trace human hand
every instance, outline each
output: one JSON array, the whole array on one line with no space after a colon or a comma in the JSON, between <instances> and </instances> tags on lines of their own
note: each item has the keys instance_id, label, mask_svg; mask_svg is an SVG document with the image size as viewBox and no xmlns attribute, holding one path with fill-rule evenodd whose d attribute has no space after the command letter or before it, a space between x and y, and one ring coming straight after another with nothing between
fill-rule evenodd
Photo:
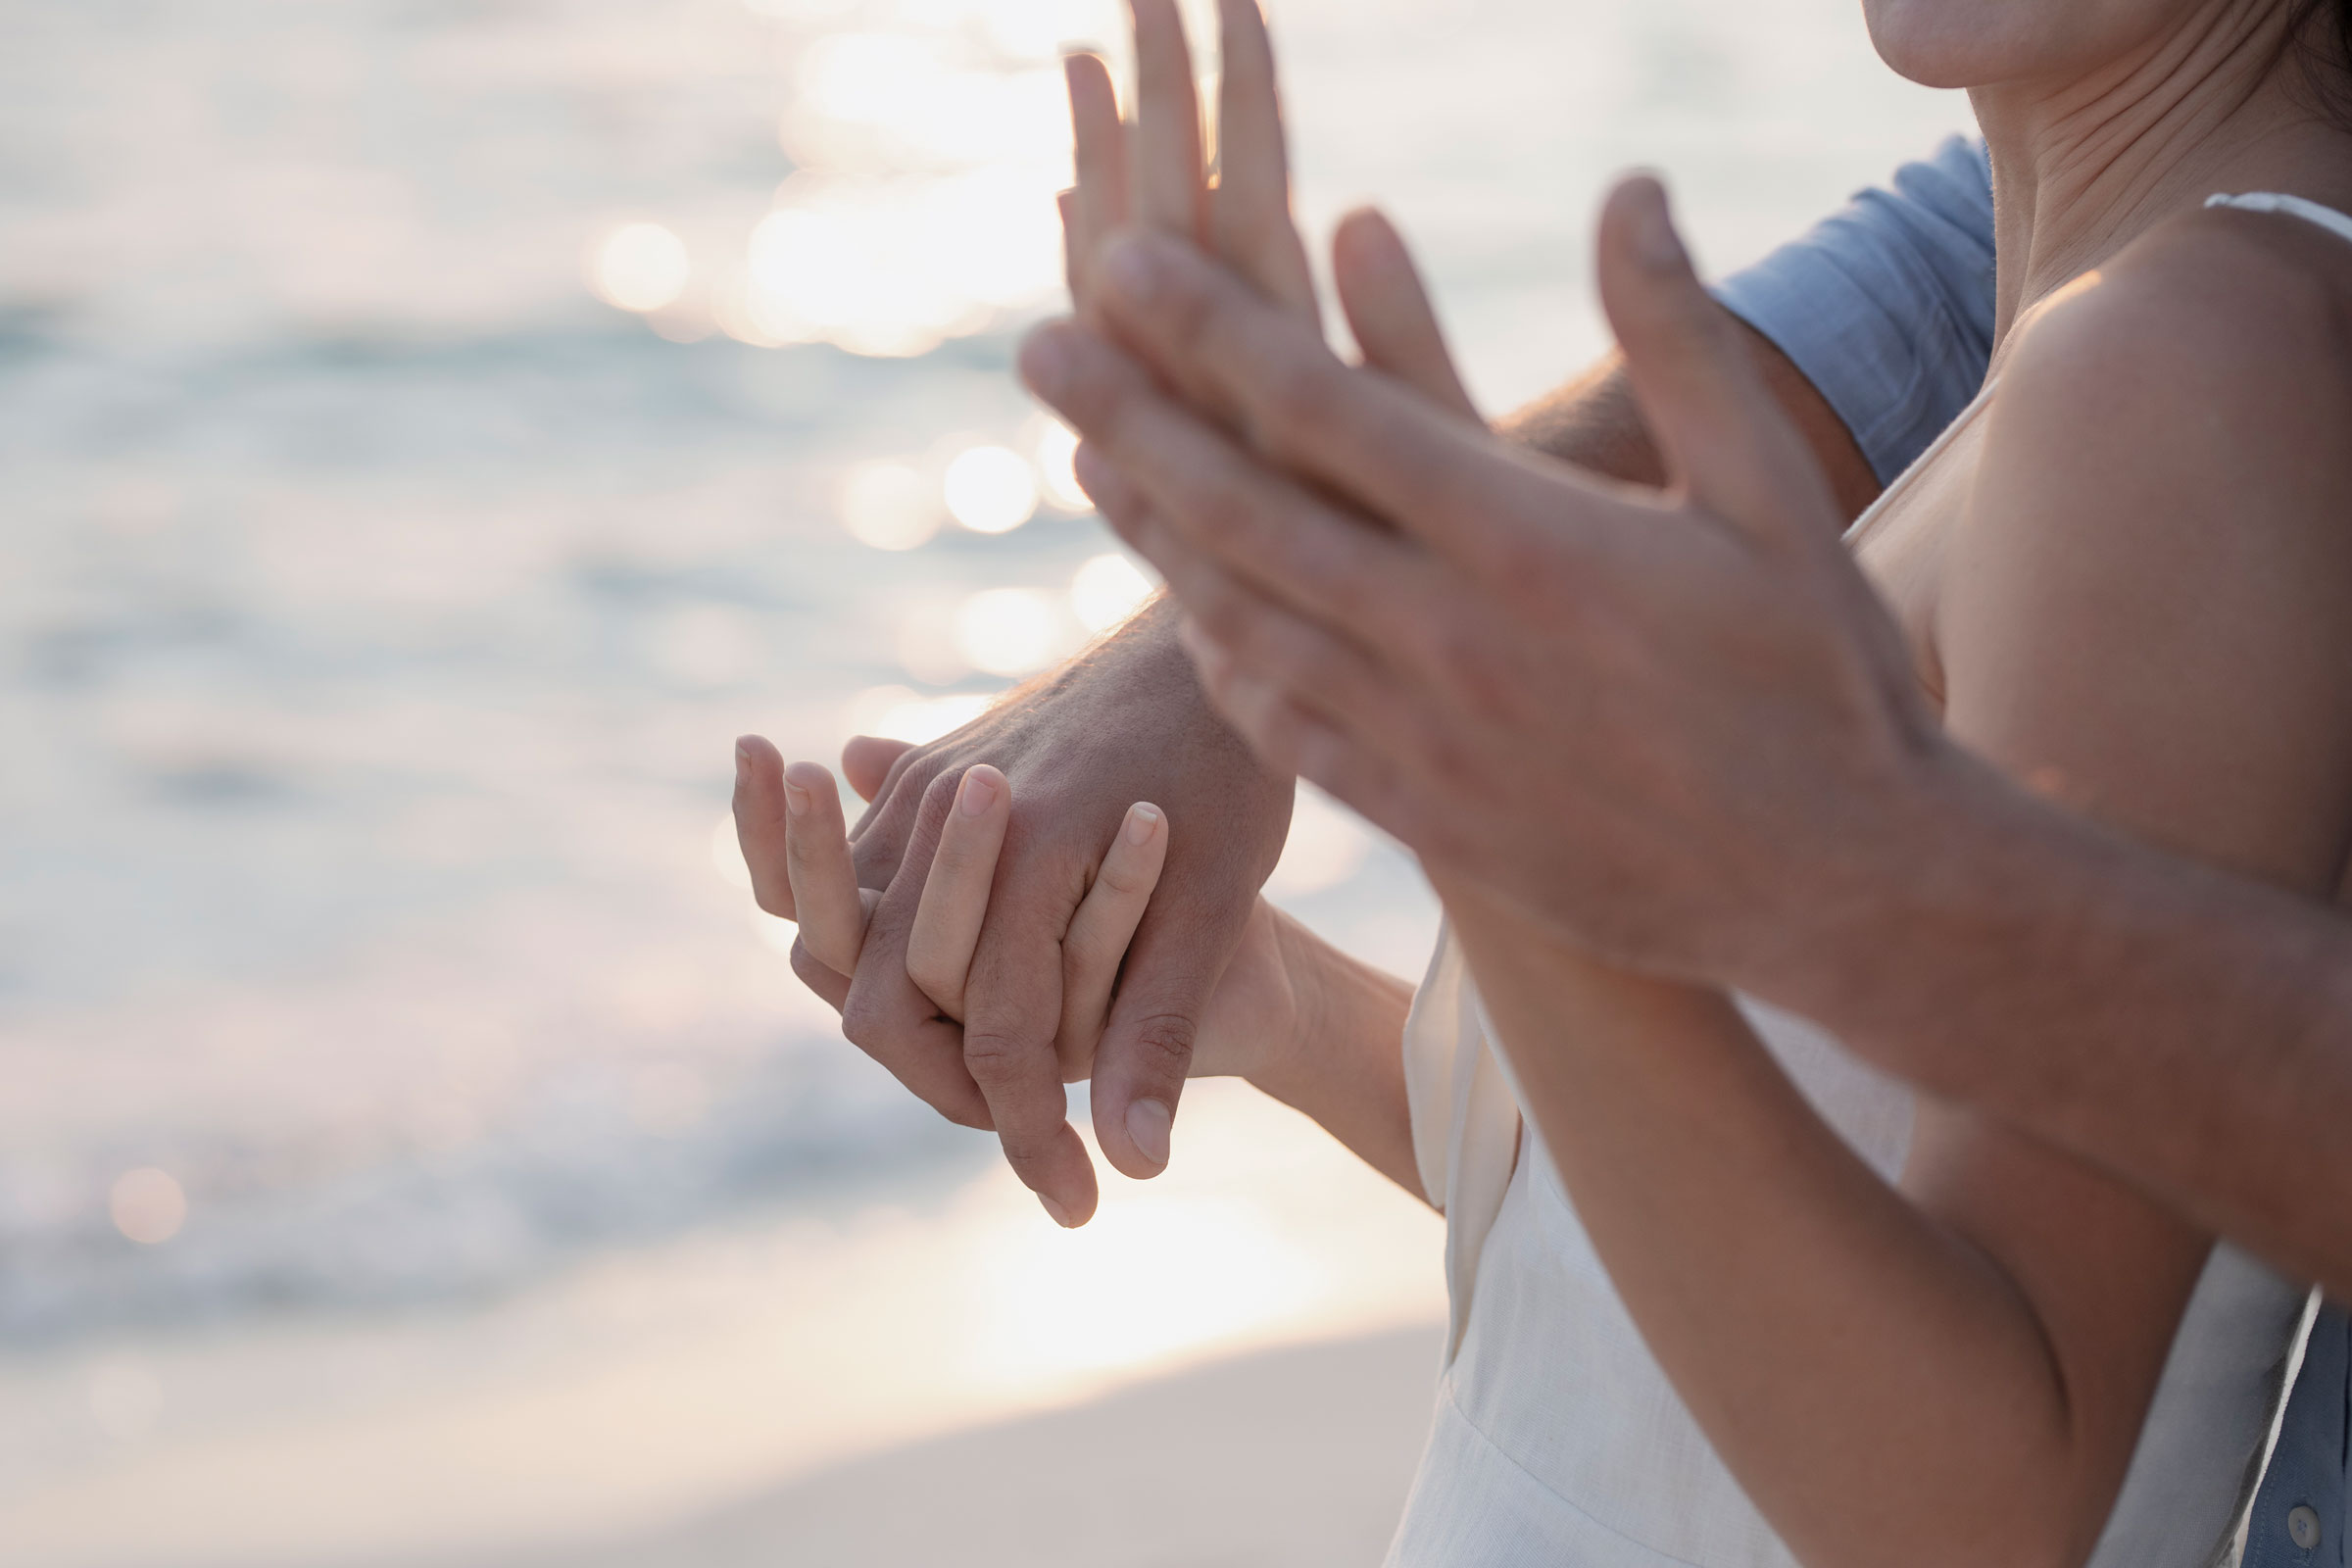
<instances>
[{"instance_id":1,"label":"human hand","mask_svg":"<svg viewBox=\"0 0 2352 1568\"><path fill-rule=\"evenodd\" d=\"M831 773L813 762L781 765L764 739L745 738L755 798L767 778L783 788L788 802L780 835L757 832L746 837L747 860L759 900L798 919L796 961L813 988L838 1005L847 998L877 894L857 888L854 858ZM1009 781L988 763L964 770L938 838L906 949L907 973L945 1020L959 1023L1013 806ZM1118 824L1062 941L1062 1021L1054 1044L1065 1083L1089 1079L1122 961L1162 871L1173 834L1158 807L1138 802ZM1273 910L1260 898L1246 922L1241 944L1203 1013L1187 1068L1192 1077L1254 1075L1278 1060L1295 1031L1298 1008Z\"/></svg>"},{"instance_id":2,"label":"human hand","mask_svg":"<svg viewBox=\"0 0 2352 1568\"><path fill-rule=\"evenodd\" d=\"M800 977L843 1014L844 1034L953 1121L1000 1132L1015 1169L1069 1223L1083 1223L1096 1205L1095 1176L1065 1113L1064 1075L1093 1076L1097 1139L1119 1169L1146 1176L1165 1163L1173 1109L1217 980L1252 927L1254 897L1282 852L1294 791L1289 777L1269 773L1207 706L1163 607L1038 688L926 748L858 740L844 753L844 774L872 805L851 837L851 873L834 863L802 876L832 912L814 938L792 880L791 802L781 756L757 736L739 743L735 820L760 907L804 923L793 956ZM910 941L962 778L983 760L1005 782L995 875L954 1015L909 976ZM1167 838L1156 889L1109 963L1120 984L1091 1035L1081 1041L1065 992L1066 940L1131 803L1150 796L1181 814L1187 830ZM841 820L829 774L797 770L812 811Z\"/></svg>"},{"instance_id":3,"label":"human hand","mask_svg":"<svg viewBox=\"0 0 2352 1568\"><path fill-rule=\"evenodd\" d=\"M1214 702L1274 767L1301 771L1410 844L1437 875L1480 886L1624 962L1731 980L1795 933L1777 913L1852 896L1874 833L1891 826L1919 761L1943 750L1893 624L1840 545L1838 515L1814 463L1688 264L1655 182L1636 178L1612 193L1600 225L1600 285L1644 412L1676 477L1665 492L1623 487L1519 451L1390 375L1350 368L1244 280L1163 235L1121 238L1096 269L1103 328L1151 368L1076 324L1041 327L1022 355L1025 379L1086 438L1084 478L1112 526L1159 566L1192 617L1191 643ZM1245 413L1262 458L1162 387L1202 384ZM1425 300L1408 274L1388 276L1389 328L1436 342Z\"/></svg>"},{"instance_id":4,"label":"human hand","mask_svg":"<svg viewBox=\"0 0 2352 1568\"><path fill-rule=\"evenodd\" d=\"M1160 607L1048 683L932 747L886 754L875 741L853 742L844 770L873 804L852 839L869 925L859 946L825 961L796 943L802 978L844 1012L844 1032L952 1120L999 1131L1013 1168L1067 1222L1083 1223L1097 1203L1094 1174L1065 1119L1057 1064L1081 1053L1063 1028L1061 945L1092 866L1127 803L1147 794L1170 801L1197 829L1173 849L1160 895L1144 913L1102 1039L1085 1043L1098 1142L1116 1168L1142 1178L1165 1167L1175 1107L1207 999L1236 947L1258 922L1251 904L1287 837L1292 781L1267 772L1210 710L1173 635L1174 614ZM1235 165L1254 172L1207 197L1190 55L1171 0L1137 0L1140 134L1122 125L1107 70L1092 55L1068 63L1081 182L1063 198L1074 293L1082 296L1099 237L1137 216L1190 235L1214 230L1311 310L1311 281L1289 216L1270 56L1244 36L1226 62L1225 114L1253 153ZM1022 799L972 954L963 1012L950 1017L906 974L908 944L943 821L964 768L984 759L1002 768ZM789 907L782 760L756 741L740 762L735 810L748 860L765 854L778 868L760 902L774 913Z\"/></svg>"}]
</instances>

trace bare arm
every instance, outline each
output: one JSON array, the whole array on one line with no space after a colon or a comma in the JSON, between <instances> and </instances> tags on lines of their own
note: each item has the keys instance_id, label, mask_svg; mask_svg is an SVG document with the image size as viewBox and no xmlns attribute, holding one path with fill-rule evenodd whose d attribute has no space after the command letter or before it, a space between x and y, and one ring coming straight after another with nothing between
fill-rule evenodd
<instances>
[{"instance_id":1,"label":"bare arm","mask_svg":"<svg viewBox=\"0 0 2352 1568\"><path fill-rule=\"evenodd\" d=\"M1957 758L1925 767L1887 802L1890 826L1867 851L1881 870L1866 886L1842 880L1819 922L1788 908L1789 945L1746 971L1746 988L1818 1018L1878 1064L2130 1176L2198 1223L2352 1301L2352 922L2328 907L2109 834Z\"/></svg>"},{"instance_id":2,"label":"bare arm","mask_svg":"<svg viewBox=\"0 0 2352 1568\"><path fill-rule=\"evenodd\" d=\"M1289 780L1260 764L1206 703L1174 634L1178 616L1164 600L1080 660L949 738L876 765L876 743L853 743L844 764L872 805L855 831L857 882L878 894L854 975L800 947L795 965L814 990L844 1010L844 1032L952 1120L998 1131L1013 1168L1060 1213L1082 1223L1096 1204L1096 1183L1052 1071L1062 1002L1056 953L1108 835L1131 801L1156 798L1187 830L1171 848L1163 885L1136 931L1098 1053L1093 1096L1096 1131L1104 1154L1131 1177L1154 1174L1168 1159L1173 1112L1209 999L1238 944L1288 825ZM1080 184L1063 198L1073 297L1089 315L1097 247L1109 231L1129 220L1203 239L1297 318L1313 317L1312 283L1289 211L1287 171L1270 49L1254 4L1226 0L1222 178L1213 198L1201 189L1198 109L1180 24L1166 0L1138 4L1139 126L1125 129L1106 70L1088 55L1068 62ZM964 769L982 761L1003 769L1023 804L1007 828L1002 876L981 929L964 1008L948 1018L907 975L908 941L948 805ZM1629 481L1654 477L1658 461L1619 365L1607 360L1509 422L1516 439L1557 458ZM1760 373L1813 443L1850 516L1876 490L1868 466L1827 403L1763 335L1741 329ZM747 753L736 800L739 827L763 908L790 917L781 760L762 745ZM1468 406L1435 338L1387 331L1379 310L1353 317L1369 360L1429 393ZM1384 228L1344 227L1337 259L1343 281L1373 302L1410 267Z\"/></svg>"},{"instance_id":3,"label":"bare arm","mask_svg":"<svg viewBox=\"0 0 2352 1568\"><path fill-rule=\"evenodd\" d=\"M1973 1110L1923 1102L1899 1200L1829 1135L1714 994L1629 979L1553 943L1515 947L1508 920L1460 924L1546 1145L1643 1333L1736 1473L1807 1562L1870 1564L1907 1522L1913 1561L2070 1564L2086 1554L2105 1519L2204 1250L2204 1237L2136 1188ZM1932 631L1952 732L1987 759L2135 833L2314 896L2333 888L2344 855L2352 769L2352 557L2334 520L2352 483L2317 484L2265 392L2314 380L2264 306L2228 312L2170 262L2127 261L2023 332L1986 427L1974 502L1943 543Z\"/></svg>"},{"instance_id":4,"label":"bare arm","mask_svg":"<svg viewBox=\"0 0 2352 1568\"><path fill-rule=\"evenodd\" d=\"M1604 475L1640 485L1662 487L1669 479L1654 439L1644 420L1621 353L1612 351L1576 378L1496 422L1496 432L1519 445ZM1817 388L1770 338L1735 318L1736 334L1765 388L1805 441L1831 484L1839 519L1850 522L1877 499L1882 487L1850 430Z\"/></svg>"},{"instance_id":5,"label":"bare arm","mask_svg":"<svg viewBox=\"0 0 2352 1568\"><path fill-rule=\"evenodd\" d=\"M1525 476L1445 416L1330 363L1318 344L1270 332L1248 295L1162 252L1151 292L1119 303L1136 340L1236 389L1282 387L1260 414L1282 458L1374 507L1404 544L1156 409L1150 386L1063 328L1040 335L1023 363L1032 382L1156 501L1170 523L1153 544L1193 581L1216 698L1250 737L1422 849L1426 860L1630 965L1737 985L1821 1021L1884 1065L2132 1177L2206 1225L2352 1298L2352 1209L2328 1198L2352 1186L2352 925L2319 904L2136 845L2040 802L1942 737L1920 711L1902 641L1843 551L1801 544L1835 509L1709 341L1722 328L1676 261L1651 262L1665 291L1644 335L1661 376L1650 407L1734 469L1732 480L1658 501L1574 485L1549 488L1538 533L1505 527ZM1491 758L1429 744L1440 723L1399 710L1423 681L1443 713L1523 687L1545 697ZM1505 642L1425 635L1426 607L1466 591ZM2352 412L2315 402L2273 416L2352 423ZM1375 646L1350 635L1370 617L1384 632Z\"/></svg>"},{"instance_id":6,"label":"bare arm","mask_svg":"<svg viewBox=\"0 0 2352 1568\"><path fill-rule=\"evenodd\" d=\"M1764 893L1785 847L1740 841L1737 825L1758 804L1797 808L1805 852L1851 854L1834 808L1819 822L1805 781L1767 750L1717 782L1660 773L1633 786L1594 729L1631 751L1637 778L1660 760L1650 687L1682 651L1626 634L1657 604L1588 594L1587 572L1640 574L1671 559L1685 620L1764 678L1682 695L1691 729L1772 742L1788 688L1829 685L1842 720L1871 716L1852 777L1896 778L1939 745L1896 641L1864 620L1864 659L1823 662L1793 607L1757 599L1753 570L1811 564L1813 609L1868 616L1868 594L1829 568L1836 509L1681 263L1660 201L1634 186L1604 218L1603 288L1646 399L1667 416L1688 496L1642 501L1483 446L1484 434L1393 389L1314 368L1316 349L1175 247L1141 248L1109 305L1124 337L1198 373L1221 365L1277 458L1393 518L1395 532L1355 527L1339 505L1279 477L1156 404L1147 382L1067 332L1041 339L1032 377L1186 520L1181 542L1153 536L1207 639L1209 689L1258 745L1297 760L1419 849L1460 918L1489 1004L1595 1245L1667 1370L1766 1513L1809 1561L1870 1563L1901 1533L1921 1560L2070 1563L2089 1547L2124 1469L2202 1250L2202 1237L2114 1176L1975 1115L1926 1109L1898 1195L1828 1132L1719 996L1599 967L1544 928L1555 902L1635 894L1633 879L1594 886L1588 844L1661 848L1660 826L1698 830L1714 858L1677 868L1719 902ZM2091 343L2021 352L1991 421L1977 504L1953 544L1936 633L1957 731L2006 768L2064 779L2084 803L2132 830L2310 893L2332 886L2352 797L2352 577L2336 519L2350 487L2294 491L2313 466L2280 446L2292 409L2266 408L2246 367L2274 374L2298 333L2248 356L2233 318L2198 299L2114 319ZM1709 804L1745 794L1729 824L1685 817L1695 784ZM2230 366L2227 428L2197 407ZM1212 522L1197 505L1249 497L1241 524Z\"/></svg>"},{"instance_id":7,"label":"bare arm","mask_svg":"<svg viewBox=\"0 0 2352 1568\"><path fill-rule=\"evenodd\" d=\"M1297 1010L1297 1022L1286 1043L1268 1052L1246 1076L1256 1088L1309 1116L1367 1163L1415 1196L1427 1200L1415 1154L1403 1071L1402 1036L1414 990L1408 983L1339 952L1282 912L1262 906ZM1212 1030L1222 1008L1211 1004Z\"/></svg>"}]
</instances>

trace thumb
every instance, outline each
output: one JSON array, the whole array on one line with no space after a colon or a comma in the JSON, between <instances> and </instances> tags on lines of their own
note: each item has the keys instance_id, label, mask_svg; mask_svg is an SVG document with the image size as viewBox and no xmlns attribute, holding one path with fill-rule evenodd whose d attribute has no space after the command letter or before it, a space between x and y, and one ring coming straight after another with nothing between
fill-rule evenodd
<instances>
[{"instance_id":1,"label":"thumb","mask_svg":"<svg viewBox=\"0 0 2352 1568\"><path fill-rule=\"evenodd\" d=\"M861 800L872 803L886 785L892 768L902 758L914 749L911 743L891 739L859 735L846 742L842 756L843 773Z\"/></svg>"},{"instance_id":2,"label":"thumb","mask_svg":"<svg viewBox=\"0 0 2352 1568\"><path fill-rule=\"evenodd\" d=\"M1664 188L1648 175L1634 175L1618 183L1604 203L1599 229L1597 271L1602 302L1624 354L1629 377L1672 480L1702 508L1762 543L1821 538L1822 517L1838 514L1827 481L1802 436L1768 389L1730 315L1702 287L1675 229Z\"/></svg>"},{"instance_id":3,"label":"thumb","mask_svg":"<svg viewBox=\"0 0 2352 1568\"><path fill-rule=\"evenodd\" d=\"M1385 216L1367 207L1344 217L1333 241L1334 279L1340 302L1366 363L1406 383L1448 410L1478 420L1476 409L1460 379L1421 277L1400 235Z\"/></svg>"}]
</instances>

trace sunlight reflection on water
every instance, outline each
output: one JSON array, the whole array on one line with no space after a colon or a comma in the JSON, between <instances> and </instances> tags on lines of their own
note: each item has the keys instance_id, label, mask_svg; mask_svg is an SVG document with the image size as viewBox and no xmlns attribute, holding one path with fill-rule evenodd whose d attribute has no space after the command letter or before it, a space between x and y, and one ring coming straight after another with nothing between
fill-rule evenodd
<instances>
[{"instance_id":1,"label":"sunlight reflection on water","mask_svg":"<svg viewBox=\"0 0 2352 1568\"><path fill-rule=\"evenodd\" d=\"M577 0L561 7L185 0L125 28L108 8L22 8L0 23L0 145L41 149L37 177L0 182L0 1540L71 1543L84 1562L330 1562L412 1530L437 1547L564 1529L599 1489L647 1517L871 1445L1066 1396L1195 1354L1438 1310L1429 1218L1280 1108L1208 1088L1187 1101L1180 1171L1109 1193L1099 1232L1054 1232L978 1136L946 1126L855 1049L781 961L795 928L752 909L724 809L735 734L827 760L850 733L936 739L1130 608L1150 581L1092 519L1069 467L1074 441L1012 384L1014 333L1058 303L1052 191L1067 177L1055 47L1116 33L1116 0ZM1422 250L1475 389L1495 409L1551 382L1600 346L1583 269L1591 202L1606 170L1641 157L1672 170L1701 254L1734 265L1965 116L1878 73L1844 0L1278 0L1307 227L1377 191ZM1434 912L1406 857L1310 791L1270 892L1375 962L1418 973Z\"/></svg>"}]
</instances>

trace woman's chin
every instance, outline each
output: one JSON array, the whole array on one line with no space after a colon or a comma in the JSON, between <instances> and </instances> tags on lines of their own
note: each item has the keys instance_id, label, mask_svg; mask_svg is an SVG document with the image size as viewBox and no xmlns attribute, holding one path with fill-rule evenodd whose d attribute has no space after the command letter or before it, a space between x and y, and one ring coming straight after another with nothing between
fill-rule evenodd
<instances>
[{"instance_id":1,"label":"woman's chin","mask_svg":"<svg viewBox=\"0 0 2352 1568\"><path fill-rule=\"evenodd\" d=\"M1936 89L1960 89L1978 85L1997 74L1986 55L1987 30L1972 7L1944 4L1936 0L1866 0L1864 10L1873 46L1885 64L1910 81Z\"/></svg>"}]
</instances>

